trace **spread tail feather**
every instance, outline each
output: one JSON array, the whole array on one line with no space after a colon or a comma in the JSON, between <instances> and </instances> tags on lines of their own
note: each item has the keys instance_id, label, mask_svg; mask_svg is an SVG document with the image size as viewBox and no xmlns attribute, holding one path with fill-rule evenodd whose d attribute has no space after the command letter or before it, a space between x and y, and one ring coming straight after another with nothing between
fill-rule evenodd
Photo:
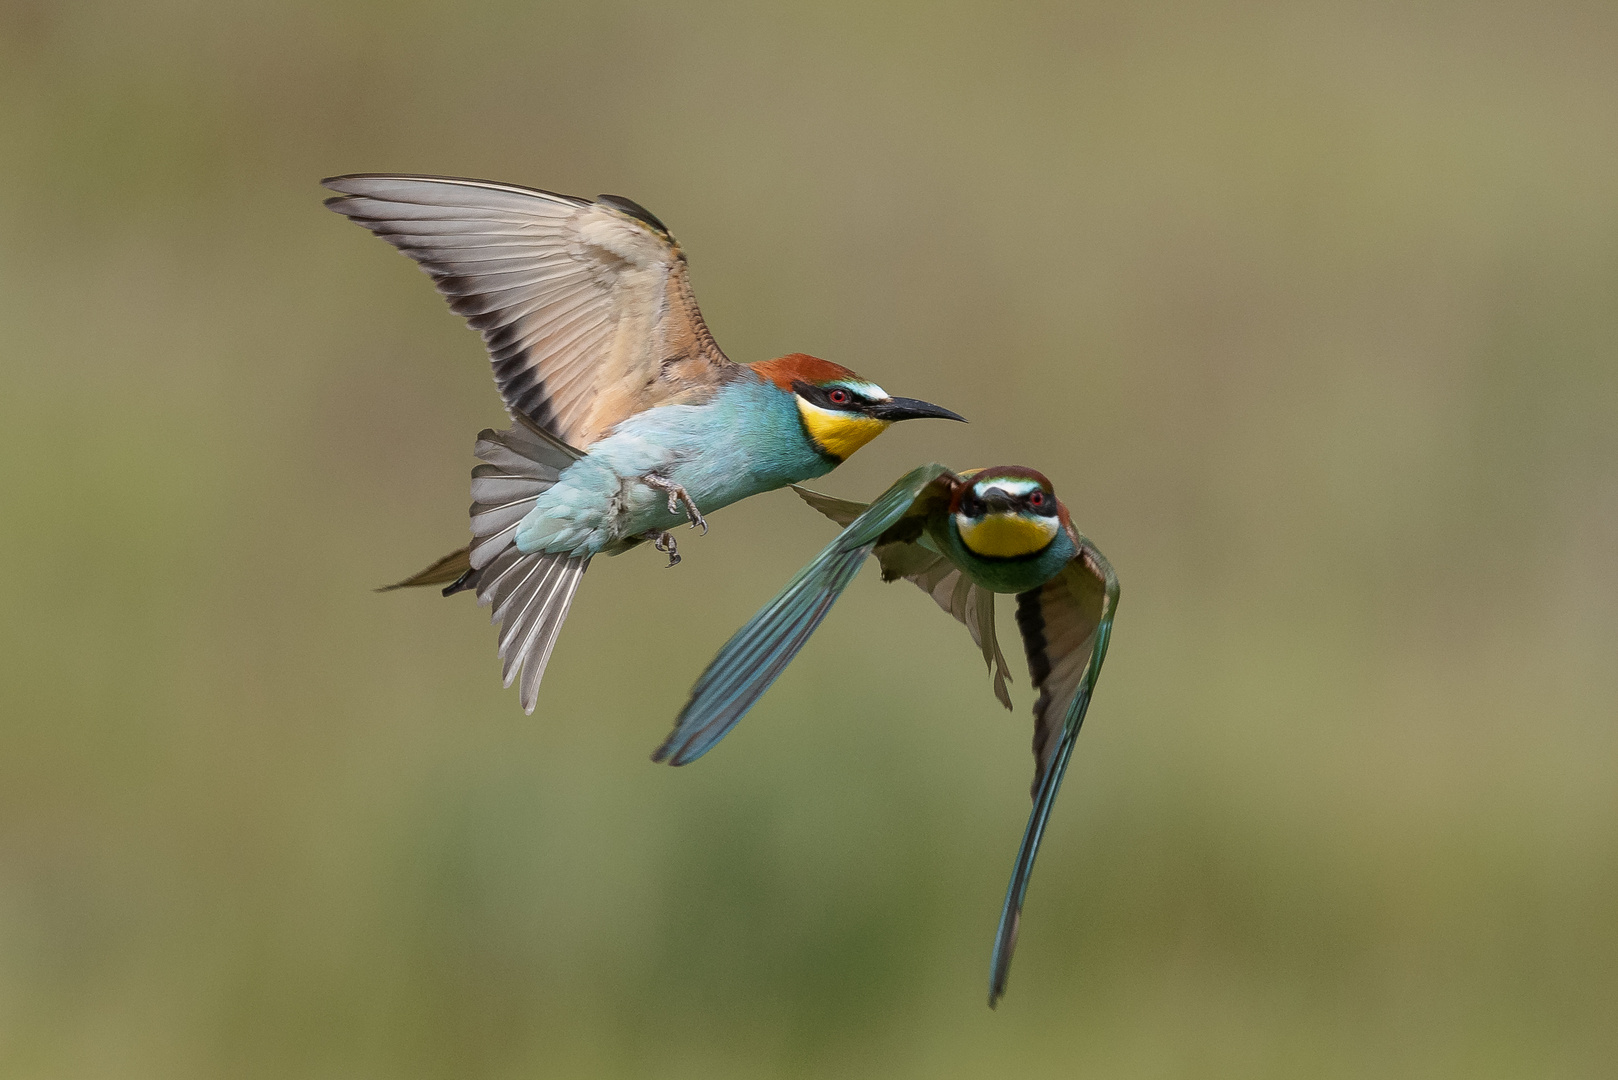
<instances>
[{"instance_id":1,"label":"spread tail feather","mask_svg":"<svg viewBox=\"0 0 1618 1080\"><path fill-rule=\"evenodd\" d=\"M556 446L522 426L502 431L485 430L479 434L473 453L485 463L474 468L471 490L474 501L470 510L474 539L470 553L470 567L481 571L513 543L517 529L540 495L553 486L570 461L562 461Z\"/></svg>"},{"instance_id":2,"label":"spread tail feather","mask_svg":"<svg viewBox=\"0 0 1618 1080\"><path fill-rule=\"evenodd\" d=\"M503 431L485 430L480 433L473 454L484 462L473 470L471 518L473 544L440 559L417 574L377 591L445 583L444 596L474 589L481 604L493 604L492 621L501 623L499 655L503 661L504 686L520 678L519 700L526 713L534 712L538 688L589 557L546 553L523 554L514 544L515 532L538 498L557 482L562 471L584 455L519 415L516 427Z\"/></svg>"},{"instance_id":3,"label":"spread tail feather","mask_svg":"<svg viewBox=\"0 0 1618 1080\"><path fill-rule=\"evenodd\" d=\"M400 581L374 590L379 592L432 585L448 585L444 595L478 587L479 570L511 543L516 527L541 493L553 486L562 471L580 454L543 431L524 425L504 431L486 430L480 433L473 453L485 463L474 468L471 489L474 501L471 508L473 544L442 557L424 569Z\"/></svg>"},{"instance_id":4,"label":"spread tail feather","mask_svg":"<svg viewBox=\"0 0 1618 1080\"><path fill-rule=\"evenodd\" d=\"M491 621L500 623L499 655L503 661L502 673L505 687L519 679L519 702L527 714L534 711L540 682L590 557L544 552L525 554L511 545L476 573L479 603L493 606Z\"/></svg>"},{"instance_id":5,"label":"spread tail feather","mask_svg":"<svg viewBox=\"0 0 1618 1080\"><path fill-rule=\"evenodd\" d=\"M493 605L492 621L500 623L499 651L505 687L519 680L519 701L525 712L533 713L541 679L590 557L559 553L523 553L514 545L515 531L542 494L555 484L561 472L580 454L537 428L521 425L505 431L486 430L480 433L474 452L484 463L473 470L471 520L474 541L468 555L469 574L458 586L475 589L480 603Z\"/></svg>"}]
</instances>

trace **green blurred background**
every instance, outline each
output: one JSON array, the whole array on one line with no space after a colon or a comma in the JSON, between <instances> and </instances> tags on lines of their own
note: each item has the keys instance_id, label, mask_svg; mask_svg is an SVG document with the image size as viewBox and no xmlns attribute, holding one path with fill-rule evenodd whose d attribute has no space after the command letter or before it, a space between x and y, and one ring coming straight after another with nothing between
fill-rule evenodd
<instances>
[{"instance_id":1,"label":"green blurred background","mask_svg":"<svg viewBox=\"0 0 1618 1080\"><path fill-rule=\"evenodd\" d=\"M0 1055L0 1076L24 1078L405 1077L1601 1077L1618 1068L1618 8L1602 2L833 5L769 11L752 4L0 2ZM683 241L706 316L733 359L808 350L970 415L972 425L903 425L819 486L865 498L920 460L1043 468L1125 582L1112 652L1035 877L1008 998L984 1008L990 937L1028 804L1028 692L1004 715L967 636L917 592L863 576L766 700L714 754L681 771L648 762L701 665L831 531L787 492L724 510L672 573L650 552L599 562L585 582L532 719L499 684L494 632L470 600L369 592L463 542L472 437L503 417L479 344L406 259L320 206L320 176L385 169L478 176L645 202Z\"/></svg>"}]
</instances>

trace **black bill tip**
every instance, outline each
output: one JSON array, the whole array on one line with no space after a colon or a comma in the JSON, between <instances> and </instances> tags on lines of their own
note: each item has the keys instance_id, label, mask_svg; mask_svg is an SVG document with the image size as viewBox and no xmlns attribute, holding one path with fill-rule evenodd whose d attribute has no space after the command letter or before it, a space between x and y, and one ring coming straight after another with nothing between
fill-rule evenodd
<instances>
[{"instance_id":1,"label":"black bill tip","mask_svg":"<svg viewBox=\"0 0 1618 1080\"><path fill-rule=\"evenodd\" d=\"M888 421L897 421L921 418L936 418L967 422L965 418L950 410L919 399L893 397L883 401L875 403L867 410L869 415L876 419Z\"/></svg>"}]
</instances>

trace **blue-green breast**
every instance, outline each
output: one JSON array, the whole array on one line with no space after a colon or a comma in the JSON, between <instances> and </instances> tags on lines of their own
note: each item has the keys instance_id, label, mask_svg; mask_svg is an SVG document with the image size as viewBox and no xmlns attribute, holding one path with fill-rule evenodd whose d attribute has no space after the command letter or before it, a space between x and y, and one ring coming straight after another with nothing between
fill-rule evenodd
<instances>
[{"instance_id":1,"label":"blue-green breast","mask_svg":"<svg viewBox=\"0 0 1618 1080\"><path fill-rule=\"evenodd\" d=\"M682 486L705 514L750 496L826 474L837 462L818 451L805 430L793 394L746 371L701 405L663 405L625 420L589 452L619 477L628 478L654 472ZM666 515L654 507L661 500L649 491L642 494L648 506L634 507L625 532L667 528L683 520L683 515Z\"/></svg>"}]
</instances>

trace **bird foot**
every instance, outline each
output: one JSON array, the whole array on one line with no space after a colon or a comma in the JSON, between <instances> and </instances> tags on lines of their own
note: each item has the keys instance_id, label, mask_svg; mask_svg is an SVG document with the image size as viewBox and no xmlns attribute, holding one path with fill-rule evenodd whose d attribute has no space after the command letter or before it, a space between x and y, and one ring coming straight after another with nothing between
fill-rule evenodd
<instances>
[{"instance_id":1,"label":"bird foot","mask_svg":"<svg viewBox=\"0 0 1618 1080\"><path fill-rule=\"evenodd\" d=\"M706 521L683 486L671 482L655 475L648 475L642 478L648 486L668 492L667 506L670 513L678 513L682 502L692 528L700 527L705 536L708 530Z\"/></svg>"},{"instance_id":2,"label":"bird foot","mask_svg":"<svg viewBox=\"0 0 1618 1080\"><path fill-rule=\"evenodd\" d=\"M675 539L669 531L650 531L641 535L645 539L652 541L655 550L668 554L669 558L666 568L671 568L680 562L681 558L677 552L677 545Z\"/></svg>"}]
</instances>

